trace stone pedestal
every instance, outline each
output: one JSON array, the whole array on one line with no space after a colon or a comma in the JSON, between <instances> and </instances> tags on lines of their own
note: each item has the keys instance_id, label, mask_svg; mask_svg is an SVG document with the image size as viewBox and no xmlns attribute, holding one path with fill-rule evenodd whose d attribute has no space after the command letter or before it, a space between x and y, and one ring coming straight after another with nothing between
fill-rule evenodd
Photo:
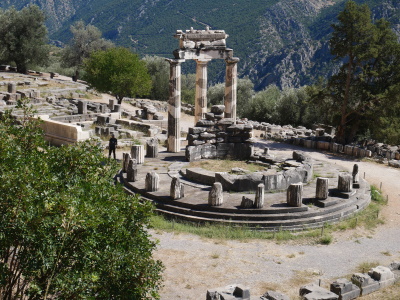
<instances>
[{"instance_id":1,"label":"stone pedestal","mask_svg":"<svg viewBox=\"0 0 400 300\"><path fill-rule=\"evenodd\" d=\"M144 145L135 145L131 146L131 158L136 160L137 164L143 164L144 162Z\"/></svg>"},{"instance_id":2,"label":"stone pedestal","mask_svg":"<svg viewBox=\"0 0 400 300\"><path fill-rule=\"evenodd\" d=\"M225 106L225 118L232 118L236 124L236 116L237 94L237 63L239 62L239 58L229 58L224 61L226 61L226 71L225 94L225 98L224 102Z\"/></svg>"},{"instance_id":3,"label":"stone pedestal","mask_svg":"<svg viewBox=\"0 0 400 300\"><path fill-rule=\"evenodd\" d=\"M264 194L265 185L263 184L259 184L257 187L255 199L254 206L256 208L263 208L264 204Z\"/></svg>"},{"instance_id":4,"label":"stone pedestal","mask_svg":"<svg viewBox=\"0 0 400 300\"><path fill-rule=\"evenodd\" d=\"M87 114L87 101L83 100L79 100L78 105L78 114Z\"/></svg>"},{"instance_id":5,"label":"stone pedestal","mask_svg":"<svg viewBox=\"0 0 400 300\"><path fill-rule=\"evenodd\" d=\"M146 157L153 158L159 157L158 156L158 145L159 147L158 139L156 138L150 138L146 143Z\"/></svg>"},{"instance_id":6,"label":"stone pedestal","mask_svg":"<svg viewBox=\"0 0 400 300\"><path fill-rule=\"evenodd\" d=\"M180 138L181 130L180 126L181 106L181 67L180 63L186 60L178 59L166 59L170 64L170 74L169 89L168 112L168 139L167 150L170 152L179 152L181 148Z\"/></svg>"},{"instance_id":7,"label":"stone pedestal","mask_svg":"<svg viewBox=\"0 0 400 300\"><path fill-rule=\"evenodd\" d=\"M204 119L207 112L207 65L210 60L207 59L203 60L196 59L196 74L195 107L195 123L197 123L200 119Z\"/></svg>"},{"instance_id":8,"label":"stone pedestal","mask_svg":"<svg viewBox=\"0 0 400 300\"><path fill-rule=\"evenodd\" d=\"M208 204L211 206L218 206L222 205L223 201L223 193L222 184L218 182L215 182L213 185L211 190L209 194L208 200Z\"/></svg>"},{"instance_id":9,"label":"stone pedestal","mask_svg":"<svg viewBox=\"0 0 400 300\"><path fill-rule=\"evenodd\" d=\"M131 159L131 155L128 153L124 152L123 154L122 152L122 172L125 173L127 172L129 161Z\"/></svg>"},{"instance_id":10,"label":"stone pedestal","mask_svg":"<svg viewBox=\"0 0 400 300\"><path fill-rule=\"evenodd\" d=\"M339 174L338 181L338 189L341 193L342 192L348 193L352 191L352 183L353 179L352 175L351 175L347 173L341 173L343 174Z\"/></svg>"},{"instance_id":11,"label":"stone pedestal","mask_svg":"<svg viewBox=\"0 0 400 300\"><path fill-rule=\"evenodd\" d=\"M10 93L15 94L16 92L16 84L15 82L12 82L8 83L8 93Z\"/></svg>"},{"instance_id":12,"label":"stone pedestal","mask_svg":"<svg viewBox=\"0 0 400 300\"><path fill-rule=\"evenodd\" d=\"M318 177L316 183L316 194L315 198L319 200L323 200L327 199L328 195L328 193L329 179L327 178Z\"/></svg>"},{"instance_id":13,"label":"stone pedestal","mask_svg":"<svg viewBox=\"0 0 400 300\"><path fill-rule=\"evenodd\" d=\"M248 209L253 207L254 205L254 201L249 198L248 199L245 195L244 197L243 195L240 207L244 209Z\"/></svg>"},{"instance_id":14,"label":"stone pedestal","mask_svg":"<svg viewBox=\"0 0 400 300\"><path fill-rule=\"evenodd\" d=\"M116 102L117 101L113 99L109 99L109 109L112 111L114 111L114 106Z\"/></svg>"},{"instance_id":15,"label":"stone pedestal","mask_svg":"<svg viewBox=\"0 0 400 300\"><path fill-rule=\"evenodd\" d=\"M288 187L287 192L287 203L289 206L296 207L301 207L302 205L303 185L301 182L299 183L292 184Z\"/></svg>"},{"instance_id":16,"label":"stone pedestal","mask_svg":"<svg viewBox=\"0 0 400 300\"><path fill-rule=\"evenodd\" d=\"M170 191L170 197L174 200L180 199L184 197L184 187L179 178L177 177L173 177L171 182Z\"/></svg>"},{"instance_id":17,"label":"stone pedestal","mask_svg":"<svg viewBox=\"0 0 400 300\"><path fill-rule=\"evenodd\" d=\"M147 173L145 180L145 190L149 192L154 192L159 190L160 184L159 175L153 171L154 172Z\"/></svg>"},{"instance_id":18,"label":"stone pedestal","mask_svg":"<svg viewBox=\"0 0 400 300\"><path fill-rule=\"evenodd\" d=\"M128 164L127 171L127 181L129 182L133 182L137 181L137 173L138 173L136 160L132 159L130 159Z\"/></svg>"}]
</instances>

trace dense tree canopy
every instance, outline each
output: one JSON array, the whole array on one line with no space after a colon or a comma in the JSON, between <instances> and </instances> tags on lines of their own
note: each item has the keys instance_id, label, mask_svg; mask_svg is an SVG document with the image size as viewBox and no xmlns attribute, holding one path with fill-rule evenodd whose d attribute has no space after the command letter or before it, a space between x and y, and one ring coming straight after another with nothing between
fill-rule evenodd
<instances>
[{"instance_id":1,"label":"dense tree canopy","mask_svg":"<svg viewBox=\"0 0 400 300\"><path fill-rule=\"evenodd\" d=\"M26 73L29 66L40 65L46 65L49 52L47 42L47 30L44 23L45 19L44 13L35 5L30 5L18 11L13 7L7 10L0 10L0 58L3 63L12 64L16 65L18 72Z\"/></svg>"},{"instance_id":2,"label":"dense tree canopy","mask_svg":"<svg viewBox=\"0 0 400 300\"><path fill-rule=\"evenodd\" d=\"M85 25L83 21L76 21L70 28L72 35L72 37L69 43L64 49L62 55L62 62L65 67L74 67L76 72L75 76L79 77L78 76L79 71L82 66L84 59L88 58L92 52L102 50L106 50L115 46L111 41L102 38L102 34L100 30L96 27L92 25Z\"/></svg>"},{"instance_id":3,"label":"dense tree canopy","mask_svg":"<svg viewBox=\"0 0 400 300\"><path fill-rule=\"evenodd\" d=\"M348 1L344 9L338 16L338 23L331 26L334 30L330 42L331 52L336 58L344 61L338 73L329 79L326 96L332 101L332 112L337 112L339 117L337 138L339 142L344 143L352 142L361 125L365 128L372 127L370 122L385 116L388 106L395 105L399 100L398 93L400 81L400 47L395 34L390 28L389 23L382 19L373 23L368 5L358 5L353 1Z\"/></svg>"},{"instance_id":4,"label":"dense tree canopy","mask_svg":"<svg viewBox=\"0 0 400 300\"><path fill-rule=\"evenodd\" d=\"M152 214L152 205L147 202L140 202L138 197L128 196L112 179L118 167L111 162L105 163L101 148L90 142L85 142L75 145L59 147L49 147L43 137L39 122L31 119L31 115L26 110L18 125L8 112L1 116L0 125L0 298L8 299L157 299L160 282L161 263L152 259L155 242L151 240L148 231L149 219Z\"/></svg>"},{"instance_id":5,"label":"dense tree canopy","mask_svg":"<svg viewBox=\"0 0 400 300\"><path fill-rule=\"evenodd\" d=\"M84 77L88 84L101 92L110 92L115 96L120 104L124 97L130 97L145 96L149 94L151 90L152 84L151 78L147 71L146 64L143 60L140 60L138 55L133 53L127 49L122 47L108 49L105 51L97 51L91 54L89 58L84 63L84 68L85 72Z\"/></svg>"},{"instance_id":6,"label":"dense tree canopy","mask_svg":"<svg viewBox=\"0 0 400 300\"><path fill-rule=\"evenodd\" d=\"M169 64L164 58L156 56L145 56L142 60L146 62L148 72L151 77L152 81L152 87L150 95L150 99L157 100L168 100L169 96L169 75L170 71Z\"/></svg>"}]
</instances>

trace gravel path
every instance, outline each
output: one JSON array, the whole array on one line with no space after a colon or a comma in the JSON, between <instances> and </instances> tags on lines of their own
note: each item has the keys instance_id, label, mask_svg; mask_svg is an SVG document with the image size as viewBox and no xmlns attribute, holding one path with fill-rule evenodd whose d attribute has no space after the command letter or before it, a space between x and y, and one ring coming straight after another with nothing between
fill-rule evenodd
<instances>
[{"instance_id":1,"label":"gravel path","mask_svg":"<svg viewBox=\"0 0 400 300\"><path fill-rule=\"evenodd\" d=\"M161 300L180 299L195 300L204 299L207 289L238 283L243 284L251 288L252 295L261 295L268 289L275 289L284 292L292 298L295 298L301 285L308 283L317 282L320 278L325 285L333 279L351 274L362 262L377 262L386 265L393 261L400 260L400 170L370 162L361 162L350 159L317 152L291 145L272 142L260 141L257 146L270 148L272 154L291 152L295 149L306 151L315 159L336 164L348 170L352 170L354 163L358 163L361 176L366 172L366 179L372 184L379 186L382 181L383 194L389 196L389 204L382 213L387 222L373 232L360 229L347 231L343 233L335 233L333 243L327 246L319 245L303 245L292 242L281 244L272 241L256 240L247 242L206 240L193 235L153 232L153 236L160 241L158 249L155 253L155 257L162 260L166 268L164 275L164 287L161 292Z\"/></svg>"}]
</instances>

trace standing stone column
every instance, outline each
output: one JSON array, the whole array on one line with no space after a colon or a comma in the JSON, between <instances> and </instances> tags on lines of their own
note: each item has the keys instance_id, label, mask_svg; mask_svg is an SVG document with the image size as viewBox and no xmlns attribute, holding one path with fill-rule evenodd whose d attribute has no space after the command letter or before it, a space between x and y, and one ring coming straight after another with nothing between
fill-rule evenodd
<instances>
[{"instance_id":1,"label":"standing stone column","mask_svg":"<svg viewBox=\"0 0 400 300\"><path fill-rule=\"evenodd\" d=\"M263 208L264 204L264 191L265 185L263 184L259 184L257 187L255 199L254 206L256 208Z\"/></svg>"},{"instance_id":2,"label":"standing stone column","mask_svg":"<svg viewBox=\"0 0 400 300\"><path fill-rule=\"evenodd\" d=\"M130 157L131 158L129 153L123 152L122 155L122 171L123 173L127 172L127 168L129 161Z\"/></svg>"},{"instance_id":3,"label":"standing stone column","mask_svg":"<svg viewBox=\"0 0 400 300\"><path fill-rule=\"evenodd\" d=\"M288 187L287 192L287 203L289 206L296 207L301 207L302 205L303 185L301 182L299 183L292 184Z\"/></svg>"},{"instance_id":4,"label":"standing stone column","mask_svg":"<svg viewBox=\"0 0 400 300\"><path fill-rule=\"evenodd\" d=\"M145 180L145 190L149 192L154 192L159 190L160 183L159 176L156 172L152 171L153 172L147 173Z\"/></svg>"},{"instance_id":5,"label":"standing stone column","mask_svg":"<svg viewBox=\"0 0 400 300\"><path fill-rule=\"evenodd\" d=\"M128 164L127 173L127 181L129 182L133 182L137 181L137 173L138 173L136 160L132 159L130 159Z\"/></svg>"},{"instance_id":6,"label":"standing stone column","mask_svg":"<svg viewBox=\"0 0 400 300\"><path fill-rule=\"evenodd\" d=\"M156 138L150 138L146 143L146 157L153 158L159 157L158 156L158 145L159 147L158 139Z\"/></svg>"},{"instance_id":7,"label":"standing stone column","mask_svg":"<svg viewBox=\"0 0 400 300\"><path fill-rule=\"evenodd\" d=\"M352 175L353 179L353 183L358 183L359 181L359 169L358 164L354 164L353 169Z\"/></svg>"},{"instance_id":8,"label":"standing stone column","mask_svg":"<svg viewBox=\"0 0 400 300\"><path fill-rule=\"evenodd\" d=\"M173 177L171 182L170 191L170 197L174 200L180 199L184 197L184 187L179 178L177 177Z\"/></svg>"},{"instance_id":9,"label":"standing stone column","mask_svg":"<svg viewBox=\"0 0 400 300\"><path fill-rule=\"evenodd\" d=\"M115 100L113 99L109 99L109 108L111 111L112 112L114 110Z\"/></svg>"},{"instance_id":10,"label":"standing stone column","mask_svg":"<svg viewBox=\"0 0 400 300\"><path fill-rule=\"evenodd\" d=\"M137 164L143 164L144 162L144 145L132 145L131 148L131 157L136 160Z\"/></svg>"},{"instance_id":11,"label":"standing stone column","mask_svg":"<svg viewBox=\"0 0 400 300\"><path fill-rule=\"evenodd\" d=\"M225 98L224 102L225 106L225 118L232 118L236 124L237 95L237 63L239 62L239 58L229 58L225 60L226 62L226 68L225 91Z\"/></svg>"},{"instance_id":12,"label":"standing stone column","mask_svg":"<svg viewBox=\"0 0 400 300\"><path fill-rule=\"evenodd\" d=\"M317 179L316 186L316 199L323 200L327 199L329 190L328 189L329 183L329 179L327 178L318 177Z\"/></svg>"},{"instance_id":13,"label":"standing stone column","mask_svg":"<svg viewBox=\"0 0 400 300\"><path fill-rule=\"evenodd\" d=\"M352 182L353 178L352 175L351 175L347 173L343 173L338 175L338 190L342 192L351 192L352 190Z\"/></svg>"},{"instance_id":14,"label":"standing stone column","mask_svg":"<svg viewBox=\"0 0 400 300\"><path fill-rule=\"evenodd\" d=\"M180 127L181 105L181 62L186 61L182 59L166 59L170 64L169 96L168 105L168 137L167 150L170 152L179 152L181 148L180 136L181 132Z\"/></svg>"},{"instance_id":15,"label":"standing stone column","mask_svg":"<svg viewBox=\"0 0 400 300\"><path fill-rule=\"evenodd\" d=\"M8 93L16 93L16 84L15 82L12 82L8 83Z\"/></svg>"},{"instance_id":16,"label":"standing stone column","mask_svg":"<svg viewBox=\"0 0 400 300\"><path fill-rule=\"evenodd\" d=\"M195 107L195 123L197 123L200 119L204 119L207 112L207 65L210 60L196 60L196 74Z\"/></svg>"},{"instance_id":17,"label":"standing stone column","mask_svg":"<svg viewBox=\"0 0 400 300\"><path fill-rule=\"evenodd\" d=\"M212 187L210 193L209 191L208 204L211 206L218 206L222 205L223 201L223 191L222 184L218 182L215 182Z\"/></svg>"},{"instance_id":18,"label":"standing stone column","mask_svg":"<svg viewBox=\"0 0 400 300\"><path fill-rule=\"evenodd\" d=\"M78 114L87 114L87 101L83 100L79 100L78 105Z\"/></svg>"}]
</instances>

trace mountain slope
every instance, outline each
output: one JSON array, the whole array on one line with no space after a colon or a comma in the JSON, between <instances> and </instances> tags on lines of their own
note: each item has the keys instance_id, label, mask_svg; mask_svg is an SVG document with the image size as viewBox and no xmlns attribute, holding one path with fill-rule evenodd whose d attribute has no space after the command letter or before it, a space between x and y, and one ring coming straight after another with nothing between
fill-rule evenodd
<instances>
[{"instance_id":1,"label":"mountain slope","mask_svg":"<svg viewBox=\"0 0 400 300\"><path fill-rule=\"evenodd\" d=\"M230 36L226 43L241 60L239 66L240 76L250 76L258 90L270 84L275 84L281 87L296 87L313 83L320 76L326 77L333 73L337 67L330 56L328 44L331 24L336 21L337 14L343 7L345 0L223 0L216 1L206 0L199 1L177 0L7 0L0 2L0 7L6 8L12 5L19 8L30 3L37 4L45 10L48 16L47 23L51 39L66 42L70 39L69 27L74 21L82 20L98 27L106 37L118 44L130 47L141 54L159 55L165 57L172 57L172 51L177 48L178 42L172 36L178 28L183 30L191 28L202 29L208 26L214 29L224 29ZM368 3L372 9L374 18L385 17L393 23L393 28L400 36L400 2L396 0L359 0L358 3ZM210 76L214 82L223 80L224 72L223 63L210 63ZM194 72L192 64L184 64L184 72Z\"/></svg>"}]
</instances>

